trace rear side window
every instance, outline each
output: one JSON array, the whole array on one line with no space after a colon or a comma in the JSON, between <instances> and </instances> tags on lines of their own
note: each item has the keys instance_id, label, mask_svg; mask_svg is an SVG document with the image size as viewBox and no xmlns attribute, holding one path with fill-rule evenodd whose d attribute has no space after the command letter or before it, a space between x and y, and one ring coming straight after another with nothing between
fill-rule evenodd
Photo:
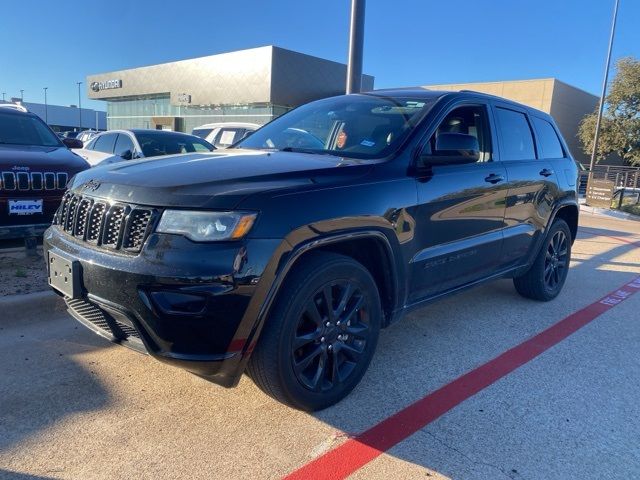
<instances>
[{"instance_id":1,"label":"rear side window","mask_svg":"<svg viewBox=\"0 0 640 480\"><path fill-rule=\"evenodd\" d=\"M530 160L536 158L534 144L530 126L526 116L522 113L511 110L497 107L496 109L500 130L500 137L502 141L501 150L501 156L503 160Z\"/></svg>"},{"instance_id":2,"label":"rear side window","mask_svg":"<svg viewBox=\"0 0 640 480\"><path fill-rule=\"evenodd\" d=\"M134 149L133 143L127 134L119 134L116 142L115 147L114 153L119 156L124 155L128 151L129 153L133 153Z\"/></svg>"},{"instance_id":3,"label":"rear side window","mask_svg":"<svg viewBox=\"0 0 640 480\"><path fill-rule=\"evenodd\" d=\"M113 153L116 140L118 134L104 134L96 138L95 142L92 147L93 150L105 153Z\"/></svg>"},{"instance_id":4,"label":"rear side window","mask_svg":"<svg viewBox=\"0 0 640 480\"><path fill-rule=\"evenodd\" d=\"M551 159L562 158L565 156L560 141L556 132L552 125L547 121L536 117L532 117L541 150L541 158L546 159Z\"/></svg>"}]
</instances>

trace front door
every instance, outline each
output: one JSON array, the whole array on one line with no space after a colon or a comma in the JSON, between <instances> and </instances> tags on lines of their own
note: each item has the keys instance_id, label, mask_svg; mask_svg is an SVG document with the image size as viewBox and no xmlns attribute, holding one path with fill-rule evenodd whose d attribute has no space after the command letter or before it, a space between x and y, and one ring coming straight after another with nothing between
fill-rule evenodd
<instances>
[{"instance_id":1,"label":"front door","mask_svg":"<svg viewBox=\"0 0 640 480\"><path fill-rule=\"evenodd\" d=\"M451 108L444 116L435 132L423 148L434 149L438 135L445 133L459 133L476 137L480 151L480 157L477 162L464 164L440 162L419 172L416 179L419 203L416 214L416 238L419 248L411 262L411 281L409 303L415 303L443 292L481 279L496 271L501 254L504 223L506 188L506 171L501 163L494 160L492 145L495 141L487 104L459 105Z\"/></svg>"}]
</instances>

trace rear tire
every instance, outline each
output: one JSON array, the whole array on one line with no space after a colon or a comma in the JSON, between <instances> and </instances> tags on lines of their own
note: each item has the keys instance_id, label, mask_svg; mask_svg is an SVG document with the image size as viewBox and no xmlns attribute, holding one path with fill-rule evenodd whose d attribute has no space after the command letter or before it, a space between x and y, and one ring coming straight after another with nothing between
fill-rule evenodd
<instances>
[{"instance_id":1,"label":"rear tire","mask_svg":"<svg viewBox=\"0 0 640 480\"><path fill-rule=\"evenodd\" d=\"M277 400L298 409L313 411L329 407L346 397L359 382L366 371L375 351L382 318L379 293L375 281L365 267L350 257L326 252L310 253L289 273L272 309L248 365L248 374L260 389Z\"/></svg>"},{"instance_id":2,"label":"rear tire","mask_svg":"<svg viewBox=\"0 0 640 480\"><path fill-rule=\"evenodd\" d=\"M556 297L563 288L568 272L571 255L571 233L566 221L557 218L552 225L532 266L524 275L512 279L518 293L524 297L541 301L549 301Z\"/></svg>"}]
</instances>

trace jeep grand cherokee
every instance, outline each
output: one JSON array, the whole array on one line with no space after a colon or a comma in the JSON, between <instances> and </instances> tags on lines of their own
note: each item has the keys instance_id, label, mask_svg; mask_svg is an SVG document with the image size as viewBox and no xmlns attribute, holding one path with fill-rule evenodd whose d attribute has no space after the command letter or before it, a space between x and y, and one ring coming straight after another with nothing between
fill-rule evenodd
<instances>
[{"instance_id":1,"label":"jeep grand cherokee","mask_svg":"<svg viewBox=\"0 0 640 480\"><path fill-rule=\"evenodd\" d=\"M235 386L245 369L260 388L280 401L308 411L324 408L344 398L361 379L374 353L380 329L433 300L492 279L511 277L518 292L526 297L547 302L558 295L566 279L578 220L575 164L551 116L500 98L469 92L439 92L405 89L335 97L310 103L277 118L234 147L221 153L183 155L116 165L77 175L45 236L50 283L65 299L71 315L99 334L225 386Z\"/></svg>"},{"instance_id":2,"label":"jeep grand cherokee","mask_svg":"<svg viewBox=\"0 0 640 480\"><path fill-rule=\"evenodd\" d=\"M68 181L76 173L89 167L84 160L70 151L67 146L40 118L24 109L17 109L2 107L0 111L0 238L16 238L41 235L51 224L54 213L59 205ZM81 142L72 139L64 139L72 148Z\"/></svg>"}]
</instances>

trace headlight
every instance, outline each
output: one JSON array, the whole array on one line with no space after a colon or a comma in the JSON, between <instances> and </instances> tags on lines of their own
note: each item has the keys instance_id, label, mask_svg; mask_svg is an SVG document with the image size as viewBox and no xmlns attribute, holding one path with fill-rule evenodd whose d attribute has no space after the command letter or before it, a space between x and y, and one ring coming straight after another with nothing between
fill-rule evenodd
<instances>
[{"instance_id":1,"label":"headlight","mask_svg":"<svg viewBox=\"0 0 640 480\"><path fill-rule=\"evenodd\" d=\"M194 241L213 241L236 240L245 236L251 228L257 215L253 213L228 212L189 211L177 210L165 210L156 230L157 232L173 234L181 234Z\"/></svg>"}]
</instances>

